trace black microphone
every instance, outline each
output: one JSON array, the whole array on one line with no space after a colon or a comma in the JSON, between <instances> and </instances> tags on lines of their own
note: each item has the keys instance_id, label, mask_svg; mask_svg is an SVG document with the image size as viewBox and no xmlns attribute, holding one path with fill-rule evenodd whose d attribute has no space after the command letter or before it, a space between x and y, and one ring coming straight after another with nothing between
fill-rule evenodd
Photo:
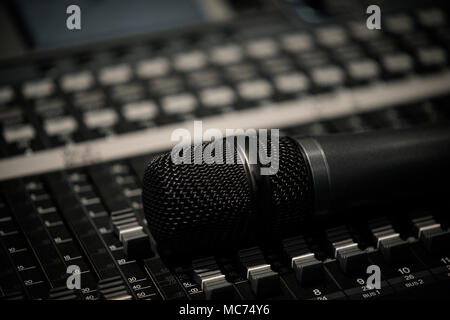
<instances>
[{"instance_id":1,"label":"black microphone","mask_svg":"<svg viewBox=\"0 0 450 320\"><path fill-rule=\"evenodd\" d=\"M425 203L445 199L442 195L449 196L450 160L450 128L446 126L395 130L377 131L353 134L341 134L313 137L280 137L277 151L278 171L272 175L260 175L262 165L249 163L249 141L244 146L236 143L232 153L234 164L174 164L170 153L157 156L146 168L143 184L143 204L148 226L163 255L189 255L235 249L250 243L269 241L274 238L286 237L302 232L310 219L336 217L349 212L364 214L367 207L379 204L409 206L417 202ZM206 148L208 143L192 146L192 158L196 154L195 148ZM258 145L268 150L272 150L270 140L267 145Z\"/></svg>"}]
</instances>

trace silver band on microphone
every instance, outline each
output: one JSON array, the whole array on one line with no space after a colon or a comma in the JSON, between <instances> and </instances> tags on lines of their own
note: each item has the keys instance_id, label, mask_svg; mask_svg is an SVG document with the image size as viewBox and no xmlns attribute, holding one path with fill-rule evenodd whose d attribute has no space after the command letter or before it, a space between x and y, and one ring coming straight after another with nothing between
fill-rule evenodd
<instances>
[{"instance_id":1,"label":"silver band on microphone","mask_svg":"<svg viewBox=\"0 0 450 320\"><path fill-rule=\"evenodd\" d=\"M328 164L324 151L318 142L312 138L298 138L296 140L310 165L314 188L314 210L317 215L326 214L330 209L330 180Z\"/></svg>"}]
</instances>

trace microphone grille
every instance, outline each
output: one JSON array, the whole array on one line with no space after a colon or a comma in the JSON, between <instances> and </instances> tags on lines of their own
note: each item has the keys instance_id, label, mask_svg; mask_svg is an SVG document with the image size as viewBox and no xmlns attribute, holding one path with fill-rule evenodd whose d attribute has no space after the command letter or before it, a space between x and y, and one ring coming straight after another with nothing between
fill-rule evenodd
<instances>
[{"instance_id":1,"label":"microphone grille","mask_svg":"<svg viewBox=\"0 0 450 320\"><path fill-rule=\"evenodd\" d=\"M267 175L270 190L266 197L270 204L262 208L263 199L256 199L251 186L248 174L243 164L239 163L236 148L223 158L233 156L233 164L208 164L203 161L195 165L194 158L198 151L203 151L208 143L189 146L191 164L174 164L170 153L163 154L153 159L146 169L144 176L142 198L149 229L158 244L159 252L171 257L175 253L189 255L220 250L231 250L242 246L258 237L269 241L274 237L284 237L298 233L303 221L313 211L313 188L310 170L296 141L288 137L281 137L279 141L279 155L271 158L278 162L278 171L273 175ZM271 153L270 141L267 146L259 146ZM268 209L265 214L257 210Z\"/></svg>"},{"instance_id":2,"label":"microphone grille","mask_svg":"<svg viewBox=\"0 0 450 320\"><path fill-rule=\"evenodd\" d=\"M248 235L246 231L249 216L253 215L255 207L246 173L242 164L237 163L237 153L234 149L234 164L226 164L222 165L201 163L194 165L194 157L197 148L205 148L207 143L190 146L191 154L191 164L174 164L169 153L163 154L153 159L146 169L143 184L143 203L149 229L157 242L160 250L170 254L176 247L177 252L186 252L193 251L196 247L206 249L218 249L221 243L229 247L238 246Z\"/></svg>"},{"instance_id":3,"label":"microphone grille","mask_svg":"<svg viewBox=\"0 0 450 320\"><path fill-rule=\"evenodd\" d=\"M279 145L279 168L277 174L269 176L272 192L272 201L276 212L268 216L268 224L275 235L283 235L284 238L290 234L297 234L305 219L313 210L313 197L314 191L310 169L296 141L289 137L281 137Z\"/></svg>"}]
</instances>

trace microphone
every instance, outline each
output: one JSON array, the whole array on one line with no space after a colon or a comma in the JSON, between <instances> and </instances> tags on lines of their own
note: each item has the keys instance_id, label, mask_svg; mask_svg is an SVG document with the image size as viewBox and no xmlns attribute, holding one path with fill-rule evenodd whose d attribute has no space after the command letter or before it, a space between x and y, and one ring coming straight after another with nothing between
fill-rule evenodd
<instances>
[{"instance_id":1,"label":"microphone","mask_svg":"<svg viewBox=\"0 0 450 320\"><path fill-rule=\"evenodd\" d=\"M405 208L417 203L432 204L448 195L449 188L442 186L450 181L450 128L441 126L398 130L377 131L353 134L340 134L312 137L280 137L276 157L279 167L275 175L260 175L261 164L251 164L248 160L248 138L245 146L236 143L231 155L235 161L231 164L206 163L194 164L174 164L170 153L163 154L153 159L146 169L143 180L143 206L149 229L157 243L159 251L164 255L182 256L217 252L219 250L233 250L248 244L269 241L298 234L307 226L310 220L338 217L351 212L362 216L371 205L387 208L394 205ZM209 143L191 146L191 157L195 156L197 148L205 149ZM258 147L273 150L270 140L265 146L260 143Z\"/></svg>"}]
</instances>

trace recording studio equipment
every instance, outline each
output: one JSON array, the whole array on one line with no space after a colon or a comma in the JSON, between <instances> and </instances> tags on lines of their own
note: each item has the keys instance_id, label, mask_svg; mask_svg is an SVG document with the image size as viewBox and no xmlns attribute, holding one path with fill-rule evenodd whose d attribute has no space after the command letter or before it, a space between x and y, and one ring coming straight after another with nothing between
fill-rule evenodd
<instances>
[{"instance_id":1,"label":"recording studio equipment","mask_svg":"<svg viewBox=\"0 0 450 320\"><path fill-rule=\"evenodd\" d=\"M381 29L367 29L367 1L349 0L318 1L280 0L230 1L226 0L104 1L38 1L17 0L0 3L0 300L32 299L85 300L107 299L164 300L192 300L213 299L254 300L449 298L450 276L449 190L443 161L448 158L448 148L444 145L450 121L449 1L378 1L381 11ZM280 160L278 174L262 176L256 165L202 166L172 166L166 157L157 157L172 149L171 134L177 129L191 126L194 120L202 120L204 128L280 129ZM67 29L68 4L80 6L82 29ZM368 266L381 268L380 290L365 287ZM142 194L144 187L147 200L155 199L145 218ZM80 277L81 289L72 288L66 281ZM246 149L231 153L233 160L243 156ZM203 245L214 249L207 254L199 250ZM154 159L151 172L144 176L146 167ZM167 197L169 186L176 199ZM177 245L177 254L168 254ZM326 159L328 170L322 170Z\"/></svg>"},{"instance_id":2,"label":"recording studio equipment","mask_svg":"<svg viewBox=\"0 0 450 320\"><path fill-rule=\"evenodd\" d=\"M215 251L247 244L249 239L256 238L267 240L276 234L282 239L299 233L305 221L317 216L347 213L356 209L363 210L371 205L418 204L415 200L434 201L445 195L445 185L450 177L450 126L350 134L341 134L318 137L284 137L279 141L278 154L279 169L274 175L260 175L261 163L253 164L249 162L250 141L244 145L234 142L232 153L242 161L231 164L226 163L174 164L169 153L156 157L146 169L143 185L143 199L144 211L152 234L160 245L160 249L186 253L190 249L194 252ZM263 147L257 136L247 138L257 140L260 148L275 150L270 141ZM200 146L193 146L192 159Z\"/></svg>"}]
</instances>

